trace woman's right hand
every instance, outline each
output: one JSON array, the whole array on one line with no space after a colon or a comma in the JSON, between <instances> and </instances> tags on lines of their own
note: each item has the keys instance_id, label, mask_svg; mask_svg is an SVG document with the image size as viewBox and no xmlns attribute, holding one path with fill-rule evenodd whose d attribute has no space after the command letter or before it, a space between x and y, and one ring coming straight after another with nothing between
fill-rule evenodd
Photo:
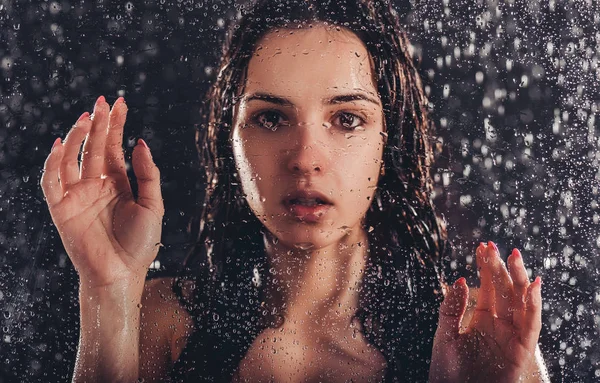
<instances>
[{"instance_id":1,"label":"woman's right hand","mask_svg":"<svg viewBox=\"0 0 600 383\"><path fill-rule=\"evenodd\" d=\"M102 95L96 102L93 115L86 112L79 119L67 135L63 144L57 139L45 163L41 184L53 221L58 230L64 246L80 277L82 284L89 288L106 287L132 283L135 279L143 281L149 266L155 258L159 250L164 209L160 186L160 173L153 161L149 150L143 140L139 140L133 151L132 160L134 172L138 183L138 199L134 199L127 175L122 145L123 129L126 118L127 108L122 98L113 103L112 111ZM85 140L80 167L78 161L81 143Z\"/></svg>"}]
</instances>

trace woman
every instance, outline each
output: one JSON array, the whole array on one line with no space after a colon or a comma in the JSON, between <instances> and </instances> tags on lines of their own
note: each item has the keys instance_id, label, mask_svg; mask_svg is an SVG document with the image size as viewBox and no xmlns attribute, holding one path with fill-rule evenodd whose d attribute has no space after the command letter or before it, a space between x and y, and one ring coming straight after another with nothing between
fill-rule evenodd
<instances>
[{"instance_id":1,"label":"woman","mask_svg":"<svg viewBox=\"0 0 600 383\"><path fill-rule=\"evenodd\" d=\"M85 112L62 144L59 138L46 162L42 185L51 213L67 251L80 276L81 332L74 381L160 381L168 378L174 381L417 381L542 380L543 363L534 357L541 324L541 280L529 281L518 249L508 258L509 273L492 242L477 248L481 285L475 309L466 312L469 290L463 278L447 289L441 271L441 261L450 251L443 222L436 216L430 199L432 154L422 86L408 53L408 42L390 5L369 1L327 3L297 0L257 2L231 30L216 83L209 92L206 122L198 132L197 142L209 186L204 208L189 228L198 235L178 282L168 279L145 281L147 269L158 252L163 212L158 170L143 139L134 149L132 161L139 187L138 200L133 197L126 174L122 148L122 133L127 109L121 97L111 109L102 96L97 100L92 118ZM80 143L85 140L80 168L77 161Z\"/></svg>"}]
</instances>

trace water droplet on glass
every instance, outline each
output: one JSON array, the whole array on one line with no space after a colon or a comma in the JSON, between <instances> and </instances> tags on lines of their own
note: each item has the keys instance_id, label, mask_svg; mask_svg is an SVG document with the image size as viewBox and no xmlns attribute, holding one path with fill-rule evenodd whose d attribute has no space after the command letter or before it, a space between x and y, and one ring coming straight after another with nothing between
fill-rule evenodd
<instances>
[{"instance_id":1,"label":"water droplet on glass","mask_svg":"<svg viewBox=\"0 0 600 383\"><path fill-rule=\"evenodd\" d=\"M303 242L301 243L297 243L293 246L301 250L306 250L310 249L314 247L314 244L309 242Z\"/></svg>"}]
</instances>

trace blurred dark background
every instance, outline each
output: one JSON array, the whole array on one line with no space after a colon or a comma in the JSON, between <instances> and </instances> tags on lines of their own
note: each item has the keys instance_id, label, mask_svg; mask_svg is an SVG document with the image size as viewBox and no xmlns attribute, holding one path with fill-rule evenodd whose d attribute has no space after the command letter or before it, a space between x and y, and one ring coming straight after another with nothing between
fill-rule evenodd
<instances>
[{"instance_id":1,"label":"blurred dark background","mask_svg":"<svg viewBox=\"0 0 600 383\"><path fill-rule=\"evenodd\" d=\"M495 240L505 258L514 247L520 248L532 277L542 275L544 304L541 347L554 382L587 382L600 380L600 302L599 269L600 227L599 223L600 103L600 6L594 1L444 0L440 1L396 1L396 8L404 19L430 100L432 120L437 128L438 160L433 171L436 188L434 200L447 222L456 253L446 261L450 281L465 275L472 286L477 283L473 261L475 247L479 241ZM110 104L123 95L129 108L124 144L129 161L136 138L145 138L161 171L166 211L161 252L151 276L172 274L180 263L186 247L186 225L204 190L202 170L197 167L194 134L203 95L215 76L225 24L237 15L241 1L5 1L0 1L0 299L2 330L0 345L0 382L50 382L71 380L78 339L78 310L77 277L52 223L39 184L41 170L55 137L64 137L81 112L91 111L97 96L104 95Z\"/></svg>"}]
</instances>

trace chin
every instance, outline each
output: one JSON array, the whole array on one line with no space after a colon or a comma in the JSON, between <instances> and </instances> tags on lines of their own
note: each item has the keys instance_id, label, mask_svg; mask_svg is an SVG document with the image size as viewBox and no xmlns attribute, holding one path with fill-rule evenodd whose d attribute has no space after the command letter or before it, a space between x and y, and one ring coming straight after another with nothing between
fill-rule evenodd
<instances>
[{"instance_id":1,"label":"chin","mask_svg":"<svg viewBox=\"0 0 600 383\"><path fill-rule=\"evenodd\" d=\"M340 242L344 237L348 235L347 230L340 229L337 225L319 225L303 223L299 223L290 225L288 224L280 226L273 232L277 233L275 236L280 245L295 249L312 250L324 248Z\"/></svg>"}]
</instances>

